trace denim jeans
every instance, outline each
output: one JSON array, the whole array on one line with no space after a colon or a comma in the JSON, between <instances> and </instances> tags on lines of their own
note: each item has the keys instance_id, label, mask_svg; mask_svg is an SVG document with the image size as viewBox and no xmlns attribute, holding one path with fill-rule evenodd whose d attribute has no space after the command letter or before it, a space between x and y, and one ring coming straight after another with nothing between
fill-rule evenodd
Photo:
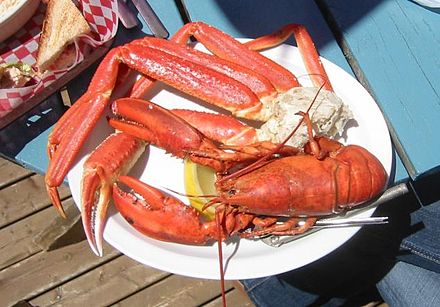
<instances>
[{"instance_id":1,"label":"denim jeans","mask_svg":"<svg viewBox=\"0 0 440 307\"><path fill-rule=\"evenodd\" d=\"M391 306L440 306L440 201L421 207L413 196L406 196L402 199L397 199L390 203L379 207L373 215L388 216L390 221L387 225L364 226L354 237L332 253L309 265L280 275L242 281L246 291L256 306L358 306L368 303L373 298L382 299Z\"/></svg>"}]
</instances>

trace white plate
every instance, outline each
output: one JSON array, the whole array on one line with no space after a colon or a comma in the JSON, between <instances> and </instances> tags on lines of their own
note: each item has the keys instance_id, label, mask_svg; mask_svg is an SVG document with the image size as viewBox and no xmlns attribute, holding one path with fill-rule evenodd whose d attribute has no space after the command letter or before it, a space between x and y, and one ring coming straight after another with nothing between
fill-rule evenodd
<instances>
[{"instance_id":1,"label":"white plate","mask_svg":"<svg viewBox=\"0 0 440 307\"><path fill-rule=\"evenodd\" d=\"M277 248L270 247L262 242L242 239L223 245L223 256L225 260L225 278L233 280L240 279L256 278L280 273L304 266L326 255L340 246L355 234L360 228L326 229ZM217 245L207 246L190 246L163 242L151 239L137 232L111 206L104 234L105 240L126 255L146 265L177 274L201 278L220 279ZM322 59L336 93L350 106L358 125L349 129L343 142L361 145L377 156L384 166L389 176L392 163L392 148L388 130L381 112L375 102L366 90L350 75L337 66L326 60ZM183 162L166 154L161 150L150 146L149 155L142 159L135 167L131 174L157 187L166 187L172 190L184 192L183 173ZM263 53L291 70L298 76L307 75L296 46L282 45ZM203 107L185 99L185 95L179 96L166 90L159 90L152 100L168 108L189 108L203 110ZM68 179L74 200L78 205L80 180L84 158L82 158L68 174ZM98 144L111 130L102 119L87 144L85 153ZM358 215L363 217L372 215L374 208ZM299 77L300 82L309 84L305 77ZM180 198L186 202L185 197Z\"/></svg>"}]
</instances>

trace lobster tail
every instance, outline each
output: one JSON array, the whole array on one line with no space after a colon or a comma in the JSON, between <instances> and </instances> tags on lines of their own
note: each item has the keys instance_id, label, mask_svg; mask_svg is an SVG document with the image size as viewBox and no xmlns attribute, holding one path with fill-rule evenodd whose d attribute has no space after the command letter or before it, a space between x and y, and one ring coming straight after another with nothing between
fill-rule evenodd
<instances>
[{"instance_id":1,"label":"lobster tail","mask_svg":"<svg viewBox=\"0 0 440 307\"><path fill-rule=\"evenodd\" d=\"M384 168L378 159L363 147L353 145L342 147L335 157L336 160L340 161L349 166L351 172L349 172L347 198L343 203L350 204L358 204L368 200L378 195L385 188L388 177Z\"/></svg>"}]
</instances>

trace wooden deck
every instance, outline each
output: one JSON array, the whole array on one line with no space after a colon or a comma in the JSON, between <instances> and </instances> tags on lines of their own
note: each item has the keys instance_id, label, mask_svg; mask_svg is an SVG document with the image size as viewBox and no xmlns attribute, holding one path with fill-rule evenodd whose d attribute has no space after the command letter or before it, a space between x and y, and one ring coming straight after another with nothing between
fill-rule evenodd
<instances>
[{"instance_id":1,"label":"wooden deck","mask_svg":"<svg viewBox=\"0 0 440 307\"><path fill-rule=\"evenodd\" d=\"M104 246L104 258L95 256L84 239L82 228L71 228L69 232L63 231L76 221L71 219L61 223L45 192L43 177L5 160L0 157L0 305L43 306L55 305L70 306L106 306L110 305L127 306L221 306L220 286L218 281L190 278L172 274L139 264L108 245ZM227 298L229 306L254 306L245 293L234 287L234 282L227 281ZM68 188L64 187L60 190L64 206L71 216L77 216L75 207ZM63 241L62 246L56 246Z\"/></svg>"}]
</instances>

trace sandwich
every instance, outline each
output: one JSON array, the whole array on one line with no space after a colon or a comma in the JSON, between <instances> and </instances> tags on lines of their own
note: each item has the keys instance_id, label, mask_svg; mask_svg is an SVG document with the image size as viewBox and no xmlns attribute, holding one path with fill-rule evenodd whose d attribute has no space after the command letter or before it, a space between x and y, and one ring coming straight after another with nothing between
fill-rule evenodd
<instances>
[{"instance_id":1,"label":"sandwich","mask_svg":"<svg viewBox=\"0 0 440 307\"><path fill-rule=\"evenodd\" d=\"M24 87L30 85L34 82L35 73L31 66L22 62L16 62L18 63L13 63L5 64L7 63L0 64L0 89L7 89Z\"/></svg>"},{"instance_id":2,"label":"sandwich","mask_svg":"<svg viewBox=\"0 0 440 307\"><path fill-rule=\"evenodd\" d=\"M80 11L71 0L48 0L47 6L38 48L36 67L39 73L43 73L48 70L58 70L67 68L75 62L76 58L75 40L80 36L89 34L91 30L89 25Z\"/></svg>"}]
</instances>

